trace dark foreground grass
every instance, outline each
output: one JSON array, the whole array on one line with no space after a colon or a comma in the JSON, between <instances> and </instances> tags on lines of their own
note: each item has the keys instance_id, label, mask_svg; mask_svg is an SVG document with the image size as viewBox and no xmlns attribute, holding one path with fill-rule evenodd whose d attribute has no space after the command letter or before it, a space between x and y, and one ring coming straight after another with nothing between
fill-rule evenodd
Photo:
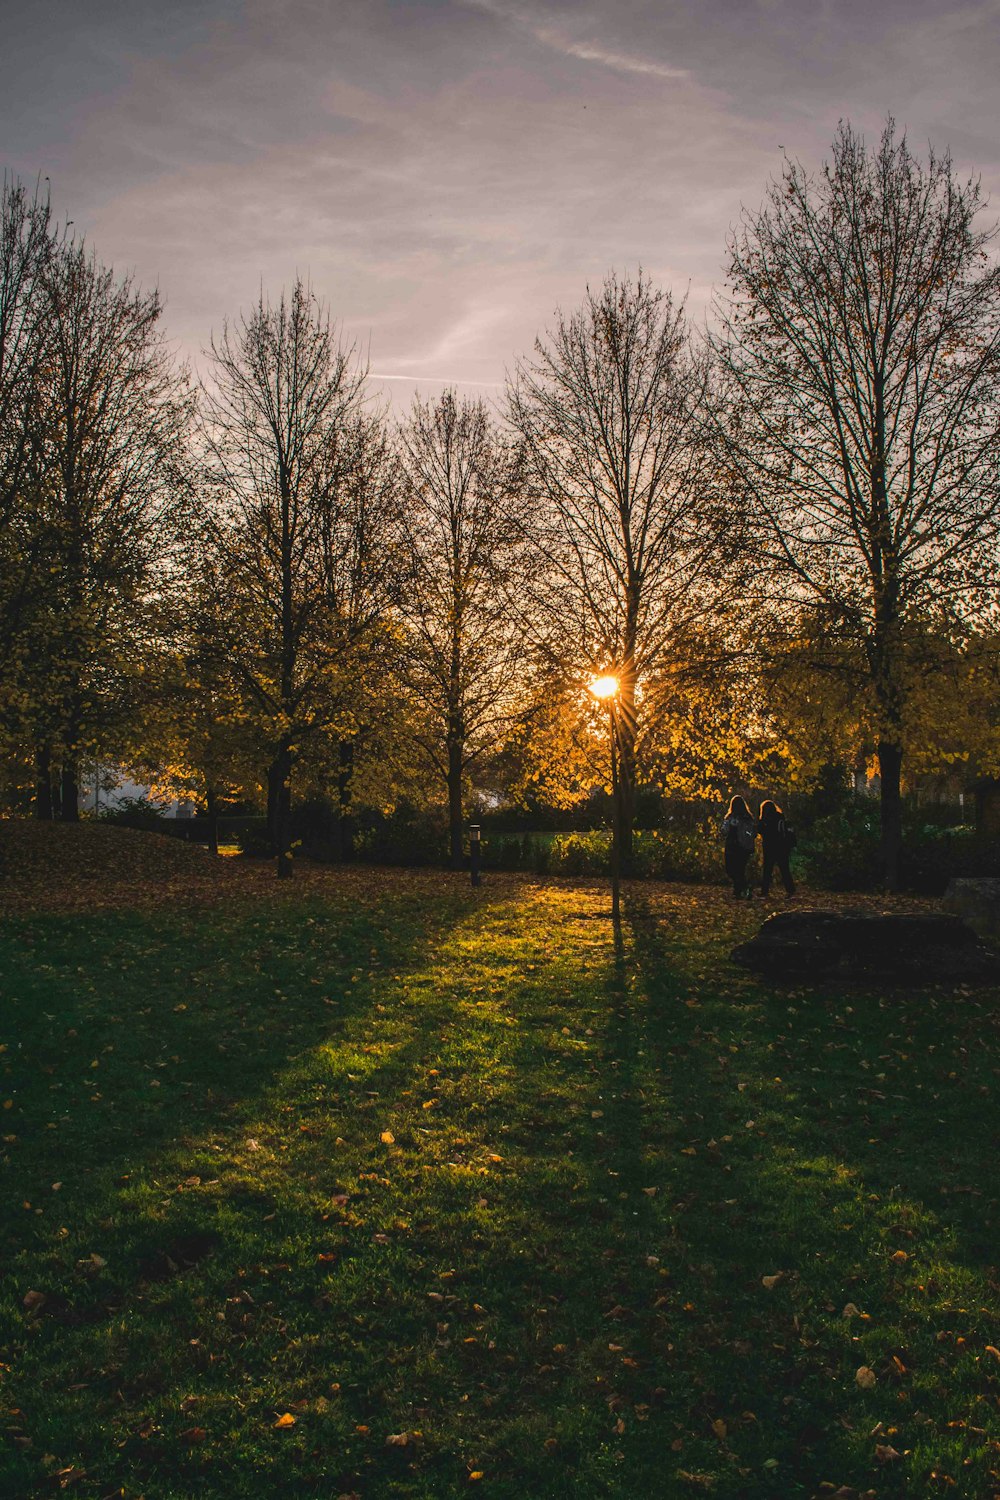
<instances>
[{"instance_id":1,"label":"dark foreground grass","mask_svg":"<svg viewBox=\"0 0 1000 1500\"><path fill-rule=\"evenodd\" d=\"M319 878L292 891L235 885L232 899L115 911L10 918L0 948L4 1165L0 1494L146 1497L409 1496L766 1496L1000 1494L1000 1323L997 1318L997 990L876 993L758 987L727 963L728 948L758 918L708 890L633 890L616 943L600 888L495 880L477 897L447 875Z\"/></svg>"}]
</instances>

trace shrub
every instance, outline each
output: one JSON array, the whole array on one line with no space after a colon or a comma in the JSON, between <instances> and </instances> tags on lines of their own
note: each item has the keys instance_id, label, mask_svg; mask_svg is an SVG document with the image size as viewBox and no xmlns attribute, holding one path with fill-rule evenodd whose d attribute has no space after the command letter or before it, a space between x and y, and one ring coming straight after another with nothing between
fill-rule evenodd
<instances>
[{"instance_id":1,"label":"shrub","mask_svg":"<svg viewBox=\"0 0 1000 1500\"><path fill-rule=\"evenodd\" d=\"M610 870L611 846L611 833L606 831L559 834L553 838L549 847L546 873L576 876L584 875L605 874Z\"/></svg>"},{"instance_id":2,"label":"shrub","mask_svg":"<svg viewBox=\"0 0 1000 1500\"><path fill-rule=\"evenodd\" d=\"M804 836L794 858L797 868L812 885L832 890L878 890L882 880L879 809L877 802L858 802L833 817L818 819ZM994 841L976 834L973 829L962 826L947 827L928 819L928 813L920 809L904 813L902 875L903 888L925 895L941 895L951 878L962 876L1000 876L1000 851Z\"/></svg>"},{"instance_id":3,"label":"shrub","mask_svg":"<svg viewBox=\"0 0 1000 1500\"><path fill-rule=\"evenodd\" d=\"M926 825L907 831L904 837L903 877L906 887L922 894L941 895L952 878L981 876L1000 877L1000 852L995 839L980 835L973 829L959 826L948 828Z\"/></svg>"},{"instance_id":4,"label":"shrub","mask_svg":"<svg viewBox=\"0 0 1000 1500\"><path fill-rule=\"evenodd\" d=\"M807 832L800 832L800 842L793 856L793 873L813 885L836 891L876 889L881 881L880 833L878 805L867 802L850 804L840 812L817 820Z\"/></svg>"},{"instance_id":5,"label":"shrub","mask_svg":"<svg viewBox=\"0 0 1000 1500\"><path fill-rule=\"evenodd\" d=\"M404 803L387 816L370 809L362 809L358 817L358 829L355 840L355 855L359 860L375 864L409 866L411 867L447 864L447 833L442 817L432 811L424 811Z\"/></svg>"},{"instance_id":6,"label":"shrub","mask_svg":"<svg viewBox=\"0 0 1000 1500\"><path fill-rule=\"evenodd\" d=\"M611 859L611 832L607 829L549 835L524 835L519 839L491 840L484 844L484 864L487 869L526 869L542 874L577 876L609 875ZM633 873L635 877L694 882L718 882L724 879L723 848L714 822L699 826L637 831L633 839Z\"/></svg>"},{"instance_id":7,"label":"shrub","mask_svg":"<svg viewBox=\"0 0 1000 1500\"><path fill-rule=\"evenodd\" d=\"M482 858L484 868L509 871L529 871L540 874L546 873L549 867L550 849L554 835L536 832L517 835L493 834L483 839Z\"/></svg>"},{"instance_id":8,"label":"shrub","mask_svg":"<svg viewBox=\"0 0 1000 1500\"><path fill-rule=\"evenodd\" d=\"M166 832L168 820L165 806L145 795L130 797L123 797L114 804L101 809L97 814L97 821L108 823L114 825L149 831Z\"/></svg>"},{"instance_id":9,"label":"shrub","mask_svg":"<svg viewBox=\"0 0 1000 1500\"><path fill-rule=\"evenodd\" d=\"M717 823L708 820L699 826L670 827L636 833L634 841L634 868L636 876L694 883L719 883L725 880L724 849Z\"/></svg>"},{"instance_id":10,"label":"shrub","mask_svg":"<svg viewBox=\"0 0 1000 1500\"><path fill-rule=\"evenodd\" d=\"M241 823L232 833L241 855L252 858L267 858L273 854L265 817L243 819Z\"/></svg>"}]
</instances>

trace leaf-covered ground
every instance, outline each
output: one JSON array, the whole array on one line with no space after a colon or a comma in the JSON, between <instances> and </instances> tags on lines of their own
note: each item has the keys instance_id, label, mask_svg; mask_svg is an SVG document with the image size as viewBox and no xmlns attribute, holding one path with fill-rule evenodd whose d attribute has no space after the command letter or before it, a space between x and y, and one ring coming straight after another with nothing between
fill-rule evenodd
<instances>
[{"instance_id":1,"label":"leaf-covered ground","mask_svg":"<svg viewBox=\"0 0 1000 1500\"><path fill-rule=\"evenodd\" d=\"M855 992L761 987L728 964L727 953L767 909L728 905L718 890L645 886L629 890L617 943L602 886L493 878L477 894L449 875L315 871L288 888L222 860L198 887L157 901L153 877L130 901L69 911L54 882L47 909L12 911L0 936L2 1157L0 1494L160 1497L527 1496L991 1496L1000 1492L996 991Z\"/></svg>"}]
</instances>

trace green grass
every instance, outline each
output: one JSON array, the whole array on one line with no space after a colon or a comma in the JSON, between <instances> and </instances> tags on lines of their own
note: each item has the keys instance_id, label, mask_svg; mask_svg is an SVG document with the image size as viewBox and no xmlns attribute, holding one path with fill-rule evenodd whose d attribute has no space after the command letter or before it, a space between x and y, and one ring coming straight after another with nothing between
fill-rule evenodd
<instances>
[{"instance_id":1,"label":"green grass","mask_svg":"<svg viewBox=\"0 0 1000 1500\"><path fill-rule=\"evenodd\" d=\"M8 918L0 942L3 1210L0 1494L161 1497L398 1496L813 1496L846 1487L884 1497L1000 1494L997 1157L998 991L872 993L759 986L728 963L728 950L760 916L704 889L636 887L616 944L602 888L494 878L477 895L449 875L320 875L291 889L238 887L216 901Z\"/></svg>"}]
</instances>

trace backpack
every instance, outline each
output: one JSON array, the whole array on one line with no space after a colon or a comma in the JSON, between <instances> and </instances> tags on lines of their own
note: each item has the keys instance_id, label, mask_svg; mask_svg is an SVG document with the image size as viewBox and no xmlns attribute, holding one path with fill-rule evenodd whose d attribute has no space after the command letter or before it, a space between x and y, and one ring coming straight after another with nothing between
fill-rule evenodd
<instances>
[{"instance_id":1,"label":"backpack","mask_svg":"<svg viewBox=\"0 0 1000 1500\"><path fill-rule=\"evenodd\" d=\"M727 840L732 840L742 853L750 853L753 849L756 836L756 830L753 822L737 817L732 817L726 820L730 824L727 833Z\"/></svg>"}]
</instances>

